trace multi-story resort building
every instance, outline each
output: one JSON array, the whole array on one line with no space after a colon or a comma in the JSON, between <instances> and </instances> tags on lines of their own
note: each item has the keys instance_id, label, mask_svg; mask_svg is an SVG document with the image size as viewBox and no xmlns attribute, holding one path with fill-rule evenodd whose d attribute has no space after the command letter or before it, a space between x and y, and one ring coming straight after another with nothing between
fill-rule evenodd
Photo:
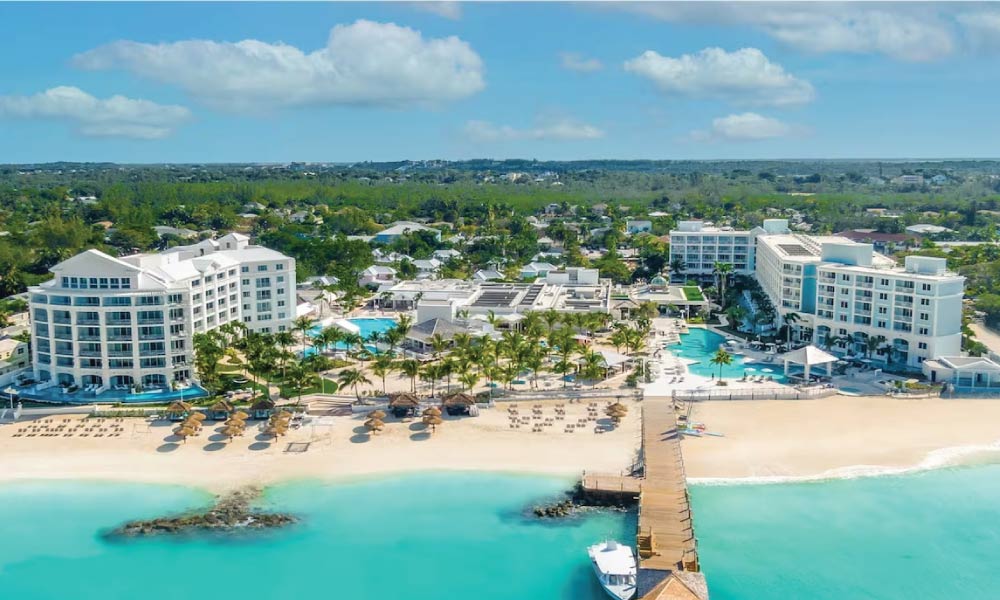
<instances>
[{"instance_id":1,"label":"multi-story resort building","mask_svg":"<svg viewBox=\"0 0 1000 600\"><path fill-rule=\"evenodd\" d=\"M938 357L959 356L961 348L962 299L964 288L964 277L947 271L945 258L907 256L903 267L885 264L886 258L873 253L869 244L850 243L846 244L823 244L823 262L817 268L817 290L815 324L816 339L823 340L829 335L839 340L838 346L856 355L874 355L911 369L919 369L924 360ZM871 348L867 344L869 338L877 341Z\"/></svg>"},{"instance_id":2,"label":"multi-story resort building","mask_svg":"<svg viewBox=\"0 0 1000 600\"><path fill-rule=\"evenodd\" d=\"M50 268L55 278L29 289L29 301L35 386L21 396L45 400L80 388L85 396L113 399L144 391L168 391L174 387L186 388L194 381L192 336L238 321L254 332L277 332L289 329L295 314L295 260L278 252L251 244L246 236L235 233L158 253L115 258L97 250L83 252Z\"/></svg>"},{"instance_id":3,"label":"multi-story resort building","mask_svg":"<svg viewBox=\"0 0 1000 600\"><path fill-rule=\"evenodd\" d=\"M750 233L753 247L746 254L753 257L750 271L775 308L778 324L786 323L791 326L794 340L818 344L842 355L851 355L909 370L920 370L925 360L959 356L961 351L961 323L964 277L947 271L945 259L909 255L901 267L892 259L876 252L871 243L859 243L842 236L815 236L792 233L784 219L770 219ZM671 256L688 256L691 251L690 231L700 229L688 224L685 231L671 231ZM674 250L674 239L684 240L684 251ZM735 272L741 272L743 264L731 262ZM709 247L719 248L718 242L710 242ZM705 245L704 238L693 243ZM723 262L717 251L714 257Z\"/></svg>"},{"instance_id":4,"label":"multi-story resort building","mask_svg":"<svg viewBox=\"0 0 1000 600\"><path fill-rule=\"evenodd\" d=\"M682 275L704 276L712 275L717 262L733 265L734 272L741 274L752 274L754 270L754 249L753 232L706 226L702 221L679 221L677 229L670 232L670 262L682 261L685 266Z\"/></svg>"}]
</instances>

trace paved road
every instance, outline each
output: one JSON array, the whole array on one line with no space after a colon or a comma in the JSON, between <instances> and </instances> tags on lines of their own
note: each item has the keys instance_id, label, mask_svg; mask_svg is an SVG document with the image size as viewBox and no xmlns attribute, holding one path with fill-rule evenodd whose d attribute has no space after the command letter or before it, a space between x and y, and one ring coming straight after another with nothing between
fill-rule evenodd
<instances>
[{"instance_id":1,"label":"paved road","mask_svg":"<svg viewBox=\"0 0 1000 600\"><path fill-rule=\"evenodd\" d=\"M971 323L969 327L975 335L976 339L987 347L991 351L1000 355L1000 333L994 331L979 323Z\"/></svg>"}]
</instances>

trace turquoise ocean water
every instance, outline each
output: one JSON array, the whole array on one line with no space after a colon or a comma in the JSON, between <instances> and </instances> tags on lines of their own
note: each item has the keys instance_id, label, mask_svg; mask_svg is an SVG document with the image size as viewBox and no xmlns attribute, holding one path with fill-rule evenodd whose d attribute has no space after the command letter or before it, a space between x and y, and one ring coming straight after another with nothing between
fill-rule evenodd
<instances>
[{"instance_id":1,"label":"turquoise ocean water","mask_svg":"<svg viewBox=\"0 0 1000 600\"><path fill-rule=\"evenodd\" d=\"M499 474L425 473L391 478L326 483L302 482L269 489L263 504L302 515L304 523L289 530L234 538L200 537L107 542L99 533L127 518L148 517L206 504L208 495L186 488L102 483L29 483L0 486L0 597L23 600L75 598L216 599L276 598L597 600L603 597L589 570L584 546L611 534L626 540L634 530L634 514L602 513L567 522L541 522L520 514L525 505L558 495L569 484L568 480ZM988 465L901 476L799 484L694 486L692 493L702 559L714 600L1000 599L1000 466Z\"/></svg>"}]
</instances>

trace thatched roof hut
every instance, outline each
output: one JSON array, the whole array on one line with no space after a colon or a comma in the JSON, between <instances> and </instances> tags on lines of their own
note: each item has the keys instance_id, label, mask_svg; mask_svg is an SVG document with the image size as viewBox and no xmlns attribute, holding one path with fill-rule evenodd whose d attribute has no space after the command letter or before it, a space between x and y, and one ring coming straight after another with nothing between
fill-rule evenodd
<instances>
[{"instance_id":1,"label":"thatched roof hut","mask_svg":"<svg viewBox=\"0 0 1000 600\"><path fill-rule=\"evenodd\" d=\"M475 397L470 394L463 392L449 394L444 396L442 405L450 415L464 414L468 414L471 406L476 404Z\"/></svg>"},{"instance_id":2,"label":"thatched roof hut","mask_svg":"<svg viewBox=\"0 0 1000 600\"><path fill-rule=\"evenodd\" d=\"M415 414L420 405L420 400L416 395L408 392L398 392L389 394L389 407L393 414L398 418L407 416L411 416Z\"/></svg>"},{"instance_id":3,"label":"thatched roof hut","mask_svg":"<svg viewBox=\"0 0 1000 600\"><path fill-rule=\"evenodd\" d=\"M214 420L227 420L234 410L234 406L229 401L224 399L221 399L209 407L208 412L209 416Z\"/></svg>"},{"instance_id":4,"label":"thatched roof hut","mask_svg":"<svg viewBox=\"0 0 1000 600\"><path fill-rule=\"evenodd\" d=\"M186 402L180 401L175 401L164 411L172 421L181 421L185 419L192 410L192 405Z\"/></svg>"},{"instance_id":5,"label":"thatched roof hut","mask_svg":"<svg viewBox=\"0 0 1000 600\"><path fill-rule=\"evenodd\" d=\"M273 414L275 407L275 402L268 398L261 398L252 404L249 410L253 419L267 419Z\"/></svg>"}]
</instances>

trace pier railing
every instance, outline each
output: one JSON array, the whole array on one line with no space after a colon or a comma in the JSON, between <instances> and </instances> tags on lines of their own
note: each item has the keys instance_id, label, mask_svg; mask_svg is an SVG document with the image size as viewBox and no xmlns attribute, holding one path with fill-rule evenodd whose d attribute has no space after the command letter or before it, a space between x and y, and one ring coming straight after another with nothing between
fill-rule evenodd
<instances>
[{"instance_id":1,"label":"pier railing","mask_svg":"<svg viewBox=\"0 0 1000 600\"><path fill-rule=\"evenodd\" d=\"M803 390L791 389L778 389L762 390L758 389L710 390L676 390L671 393L674 400L691 401L716 401L739 400L796 400L813 399L827 397L837 394L837 390L833 388L812 388Z\"/></svg>"}]
</instances>

